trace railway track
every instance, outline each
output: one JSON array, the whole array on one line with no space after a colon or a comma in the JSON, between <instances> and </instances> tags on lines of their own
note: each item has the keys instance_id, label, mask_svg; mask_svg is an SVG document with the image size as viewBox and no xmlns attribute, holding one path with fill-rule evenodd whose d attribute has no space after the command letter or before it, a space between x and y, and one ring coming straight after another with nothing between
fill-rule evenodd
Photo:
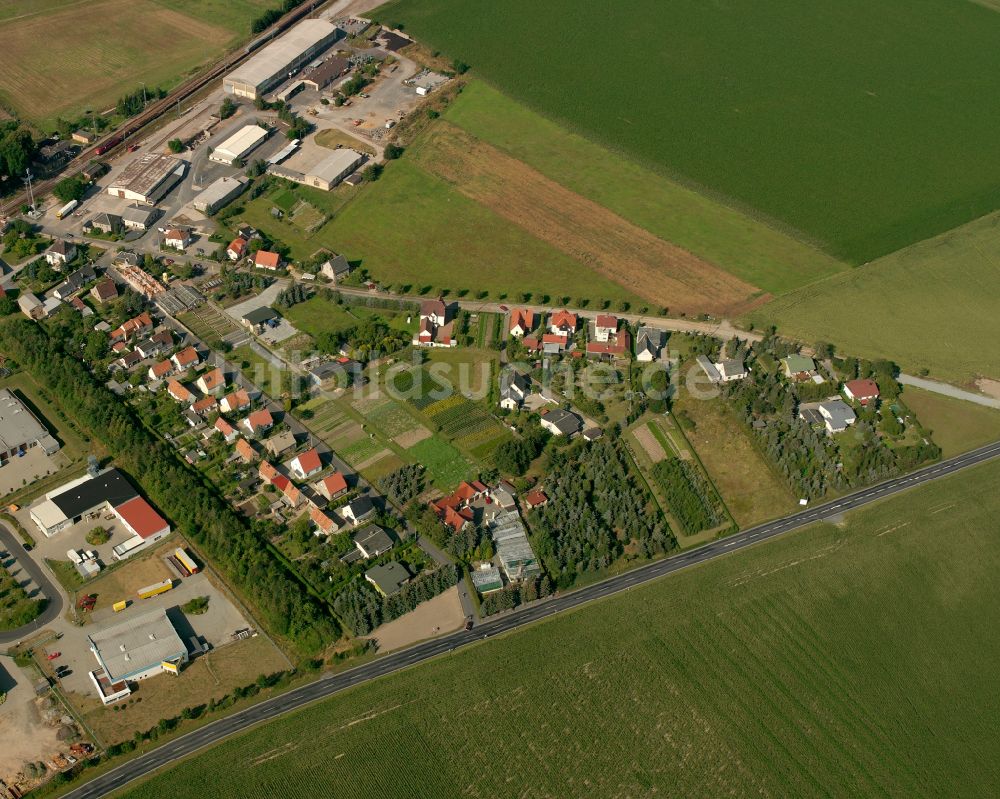
<instances>
[{"instance_id":1,"label":"railway track","mask_svg":"<svg viewBox=\"0 0 1000 799\"><path fill-rule=\"evenodd\" d=\"M39 198L50 192L59 180L77 175L95 158L111 158L120 153L129 142L164 114L255 54L258 50L299 21L313 13L317 7L325 4L325 0L312 0L290 11L274 23L271 27L235 52L231 53L201 73L174 88L163 98L148 104L142 112L126 121L117 131L113 131L74 158L57 176L31 184L34 196ZM30 202L29 191L25 190L6 199L4 204L14 209ZM118 137L119 142L103 152L97 152Z\"/></svg>"}]
</instances>

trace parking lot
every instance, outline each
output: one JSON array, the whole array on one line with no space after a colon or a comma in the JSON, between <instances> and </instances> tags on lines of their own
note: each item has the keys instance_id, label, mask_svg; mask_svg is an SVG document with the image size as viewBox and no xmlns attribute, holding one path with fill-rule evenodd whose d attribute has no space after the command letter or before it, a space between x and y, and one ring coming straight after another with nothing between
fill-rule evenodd
<instances>
[{"instance_id":1,"label":"parking lot","mask_svg":"<svg viewBox=\"0 0 1000 799\"><path fill-rule=\"evenodd\" d=\"M226 314L230 316L236 323L243 327L242 319L247 314L259 308L270 307L274 302L280 292L289 285L289 280L277 280L256 296L225 309ZM277 343L288 339L298 334L298 330L282 317L275 328L267 328L260 338L264 341L270 343Z\"/></svg>"},{"instance_id":2,"label":"parking lot","mask_svg":"<svg viewBox=\"0 0 1000 799\"><path fill-rule=\"evenodd\" d=\"M21 488L39 478L57 472L67 464L67 458L61 452L57 452L51 456L47 455L41 447L35 447L28 450L23 456L11 459L6 465L0 468L0 498Z\"/></svg>"}]
</instances>

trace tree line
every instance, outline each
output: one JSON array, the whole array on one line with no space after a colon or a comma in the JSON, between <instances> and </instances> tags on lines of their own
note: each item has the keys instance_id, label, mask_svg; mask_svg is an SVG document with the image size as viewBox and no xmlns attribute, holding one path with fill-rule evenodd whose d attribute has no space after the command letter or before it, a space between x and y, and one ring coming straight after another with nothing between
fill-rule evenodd
<instances>
[{"instance_id":1,"label":"tree line","mask_svg":"<svg viewBox=\"0 0 1000 799\"><path fill-rule=\"evenodd\" d=\"M413 610L420 604L444 592L456 584L459 577L458 567L451 565L446 565L417 578L403 587L400 592L387 598L382 596L364 580L358 580L353 587L339 594L334 602L334 608L341 620L357 635L366 635L378 626L401 616Z\"/></svg>"},{"instance_id":2,"label":"tree line","mask_svg":"<svg viewBox=\"0 0 1000 799\"><path fill-rule=\"evenodd\" d=\"M716 505L712 490L698 472L688 463L676 458L668 458L654 465L652 473L668 504L671 513L686 534L692 534L718 525L723 519L721 511Z\"/></svg>"},{"instance_id":3,"label":"tree line","mask_svg":"<svg viewBox=\"0 0 1000 799\"><path fill-rule=\"evenodd\" d=\"M117 466L137 480L152 500L184 535L188 537L227 575L237 589L251 600L260 618L275 632L286 637L302 652L317 652L339 636L338 624L290 572L277 561L266 544L205 478L184 466L173 449L147 429L109 390L95 381L82 362L67 354L58 341L46 335L38 325L23 319L9 319L0 324L0 349L47 387L69 416L107 447Z\"/></svg>"}]
</instances>

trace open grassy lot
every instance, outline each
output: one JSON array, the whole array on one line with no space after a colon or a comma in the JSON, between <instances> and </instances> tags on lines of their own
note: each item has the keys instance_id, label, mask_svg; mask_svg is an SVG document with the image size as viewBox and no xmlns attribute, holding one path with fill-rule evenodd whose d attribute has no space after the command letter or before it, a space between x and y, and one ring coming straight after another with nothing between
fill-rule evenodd
<instances>
[{"instance_id":1,"label":"open grassy lot","mask_svg":"<svg viewBox=\"0 0 1000 799\"><path fill-rule=\"evenodd\" d=\"M625 300L637 305L640 301L632 292L580 265L577 261L449 186L405 157L389 165L381 181L361 188L359 195L318 232L331 248L353 259L363 259L363 266L381 281L415 289L425 286L473 292L488 291L493 298L530 291L535 297L577 295L594 299ZM258 221L269 232L272 227L265 218Z\"/></svg>"},{"instance_id":2,"label":"open grassy lot","mask_svg":"<svg viewBox=\"0 0 1000 799\"><path fill-rule=\"evenodd\" d=\"M416 330L416 315L410 312L411 322L407 324L407 312L387 309L373 309L360 305L341 305L317 295L288 309L282 309L282 313L296 328L316 337L323 333L341 333L370 319L380 319L392 328L412 332Z\"/></svg>"},{"instance_id":3,"label":"open grassy lot","mask_svg":"<svg viewBox=\"0 0 1000 799\"><path fill-rule=\"evenodd\" d=\"M273 398L280 397L285 389L283 380L288 371L277 367L273 363L257 353L248 344L235 349L231 351L230 359L236 366L240 367L245 376L264 392Z\"/></svg>"},{"instance_id":4,"label":"open grassy lot","mask_svg":"<svg viewBox=\"0 0 1000 799\"><path fill-rule=\"evenodd\" d=\"M332 149L337 149L338 146L345 147L373 156L377 154L375 148L350 135L335 128L330 128L316 132L314 139L316 144Z\"/></svg>"},{"instance_id":5,"label":"open grassy lot","mask_svg":"<svg viewBox=\"0 0 1000 799\"><path fill-rule=\"evenodd\" d=\"M730 414L721 400L699 400L683 395L675 406L677 412L686 412L696 428L686 431L686 437L697 454L737 523L743 528L792 511L796 505L796 500L787 485L758 451L742 424Z\"/></svg>"},{"instance_id":6,"label":"open grassy lot","mask_svg":"<svg viewBox=\"0 0 1000 799\"><path fill-rule=\"evenodd\" d=\"M85 3L39 3L32 0L17 0L4 4L0 17L0 52L4 53L4 79L0 84L0 100L28 120L46 129L57 116L72 116L88 109L98 112L114 106L120 95L138 88L143 80L149 86L171 87L190 71L218 56L239 38L249 38L249 21L268 5L267 0L99 0Z\"/></svg>"},{"instance_id":7,"label":"open grassy lot","mask_svg":"<svg viewBox=\"0 0 1000 799\"><path fill-rule=\"evenodd\" d=\"M438 489L444 491L452 489L461 481L472 477L475 473L471 465L456 448L439 437L435 436L420 441L408 450L407 454L417 463L423 464L430 480Z\"/></svg>"},{"instance_id":8,"label":"open grassy lot","mask_svg":"<svg viewBox=\"0 0 1000 799\"><path fill-rule=\"evenodd\" d=\"M1000 411L910 386L906 386L901 397L905 404L932 434L934 442L941 447L943 457L949 457L1000 439Z\"/></svg>"},{"instance_id":9,"label":"open grassy lot","mask_svg":"<svg viewBox=\"0 0 1000 799\"><path fill-rule=\"evenodd\" d=\"M431 46L468 63L489 82L579 132L709 192L729 198L804 233L846 259L861 263L993 211L1000 203L1000 150L995 137L1000 108L990 100L1000 91L1000 74L993 67L993 55L1000 46L1000 15L973 3L946 0L822 0L806 8L796 0L707 2L699 0L634 0L617 13L600 4L561 0L540 4L527 0L482 5L456 0L397 0L376 15L398 23Z\"/></svg>"},{"instance_id":10,"label":"open grassy lot","mask_svg":"<svg viewBox=\"0 0 1000 799\"><path fill-rule=\"evenodd\" d=\"M966 384L981 375L1000 379L1000 315L996 311L996 292L1000 246L1000 214L992 214L941 236L909 247L851 272L835 276L781 297L749 315L749 319L759 324L775 323L781 333L811 342L821 339L835 342L842 352L870 358L890 358L912 373L928 367L931 377Z\"/></svg>"},{"instance_id":11,"label":"open grassy lot","mask_svg":"<svg viewBox=\"0 0 1000 799\"><path fill-rule=\"evenodd\" d=\"M1000 654L1000 609L991 586L1000 562L1000 540L992 530L1000 499L991 488L1000 477L1000 464L991 464L867 508L839 527L822 524L658 582L358 688L233 739L121 794L131 799L164 796L315 797L319 786L337 786L338 796L414 796L473 795L718 796L990 796L1000 776L1000 741L994 729L1000 698L982 679ZM515 696L519 708L501 734L482 718ZM407 768L370 768L372 749Z\"/></svg>"},{"instance_id":12,"label":"open grassy lot","mask_svg":"<svg viewBox=\"0 0 1000 799\"><path fill-rule=\"evenodd\" d=\"M749 283L776 294L846 269L846 265L817 249L746 214L691 189L559 125L479 80L470 83L446 112L446 119L479 139L501 149L561 185L593 201L661 239L673 243L721 267Z\"/></svg>"}]
</instances>

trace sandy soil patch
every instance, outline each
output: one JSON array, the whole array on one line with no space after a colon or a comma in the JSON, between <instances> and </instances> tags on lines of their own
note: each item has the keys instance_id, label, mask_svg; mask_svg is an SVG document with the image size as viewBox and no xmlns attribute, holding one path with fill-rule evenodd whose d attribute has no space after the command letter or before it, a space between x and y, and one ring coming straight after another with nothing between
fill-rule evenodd
<instances>
[{"instance_id":1,"label":"sandy soil patch","mask_svg":"<svg viewBox=\"0 0 1000 799\"><path fill-rule=\"evenodd\" d=\"M418 606L415 610L377 628L368 637L377 641L381 652L397 649L437 635L455 630L463 625L465 618L457 586Z\"/></svg>"},{"instance_id":2,"label":"sandy soil patch","mask_svg":"<svg viewBox=\"0 0 1000 799\"><path fill-rule=\"evenodd\" d=\"M465 195L589 267L658 306L666 306L675 311L734 314L766 301L760 290L687 251L661 239L599 205L571 191L514 158L447 123L437 123L417 155L420 164Z\"/></svg>"},{"instance_id":3,"label":"sandy soil patch","mask_svg":"<svg viewBox=\"0 0 1000 799\"><path fill-rule=\"evenodd\" d=\"M650 459L653 464L657 463L664 459L666 455L665 450L646 425L637 428L633 431L633 435Z\"/></svg>"},{"instance_id":4,"label":"sandy soil patch","mask_svg":"<svg viewBox=\"0 0 1000 799\"><path fill-rule=\"evenodd\" d=\"M986 378L981 378L975 381L976 386L979 391L988 396L998 399L1000 399L1000 381Z\"/></svg>"},{"instance_id":5,"label":"sandy soil patch","mask_svg":"<svg viewBox=\"0 0 1000 799\"><path fill-rule=\"evenodd\" d=\"M396 444L405 449L409 448L433 435L431 431L425 427L421 426L413 430L408 431L400 435L393 439Z\"/></svg>"},{"instance_id":6,"label":"sandy soil patch","mask_svg":"<svg viewBox=\"0 0 1000 799\"><path fill-rule=\"evenodd\" d=\"M7 700L0 707L0 741L4 742L0 749L0 779L10 784L16 783L14 776L27 761L46 760L56 753L67 751L67 746L57 739L58 726L46 723L42 718L28 674L16 666L11 658L0 657L0 689L8 692Z\"/></svg>"}]
</instances>

